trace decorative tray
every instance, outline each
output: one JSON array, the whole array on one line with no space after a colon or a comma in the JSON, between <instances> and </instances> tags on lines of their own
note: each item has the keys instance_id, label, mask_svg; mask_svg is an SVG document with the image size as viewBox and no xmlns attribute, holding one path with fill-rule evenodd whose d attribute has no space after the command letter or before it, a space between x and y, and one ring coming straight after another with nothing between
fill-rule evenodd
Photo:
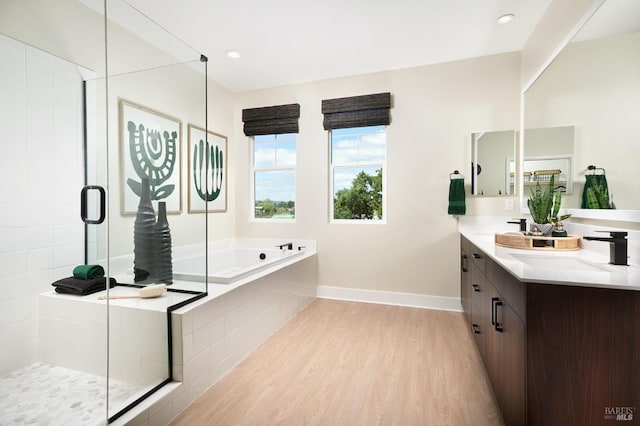
<instances>
[{"instance_id":1,"label":"decorative tray","mask_svg":"<svg viewBox=\"0 0 640 426\"><path fill-rule=\"evenodd\" d=\"M566 237L555 237L533 236L528 236L523 234L519 234L515 233L495 233L495 244L499 246L522 249L533 250L580 250L580 236L570 235Z\"/></svg>"}]
</instances>

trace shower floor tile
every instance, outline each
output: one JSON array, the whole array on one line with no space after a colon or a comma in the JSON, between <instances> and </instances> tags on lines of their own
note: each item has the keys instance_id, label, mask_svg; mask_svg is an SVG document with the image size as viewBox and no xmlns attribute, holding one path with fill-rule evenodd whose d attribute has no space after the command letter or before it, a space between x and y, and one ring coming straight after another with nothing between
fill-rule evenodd
<instances>
[{"instance_id":1,"label":"shower floor tile","mask_svg":"<svg viewBox=\"0 0 640 426\"><path fill-rule=\"evenodd\" d=\"M106 413L106 378L87 373L43 363L36 363L0 378L0 425L97 425L105 423ZM123 403L143 389L138 385L121 382L110 379L109 384L110 414L114 414L117 409L124 407Z\"/></svg>"}]
</instances>

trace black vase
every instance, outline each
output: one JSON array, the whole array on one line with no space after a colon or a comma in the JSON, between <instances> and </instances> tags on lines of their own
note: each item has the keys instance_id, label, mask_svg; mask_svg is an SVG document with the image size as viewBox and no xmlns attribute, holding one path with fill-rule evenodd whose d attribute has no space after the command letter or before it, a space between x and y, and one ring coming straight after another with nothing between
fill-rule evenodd
<instances>
[{"instance_id":1,"label":"black vase","mask_svg":"<svg viewBox=\"0 0 640 426\"><path fill-rule=\"evenodd\" d=\"M134 226L134 282L142 281L153 275L154 261L154 243L155 213L151 202L150 189L150 182L148 178L143 178L141 185L141 194Z\"/></svg>"},{"instance_id":2,"label":"black vase","mask_svg":"<svg viewBox=\"0 0 640 426\"><path fill-rule=\"evenodd\" d=\"M172 284L172 258L171 235L166 213L166 202L158 202L158 218L154 228L154 254L155 262L153 272L153 276L157 282L168 284Z\"/></svg>"}]
</instances>

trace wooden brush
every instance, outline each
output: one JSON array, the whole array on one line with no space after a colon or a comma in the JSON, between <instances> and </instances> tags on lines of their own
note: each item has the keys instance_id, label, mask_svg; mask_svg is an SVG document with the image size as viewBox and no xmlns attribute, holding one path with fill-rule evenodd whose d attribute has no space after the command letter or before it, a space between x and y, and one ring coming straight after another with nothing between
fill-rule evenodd
<instances>
[{"instance_id":1,"label":"wooden brush","mask_svg":"<svg viewBox=\"0 0 640 426\"><path fill-rule=\"evenodd\" d=\"M166 291L166 284L157 284L153 285L150 285L140 289L138 295L115 295L108 297L105 295L98 296L98 300L115 299L123 299L144 298L142 299L150 298L154 298L162 296Z\"/></svg>"}]
</instances>

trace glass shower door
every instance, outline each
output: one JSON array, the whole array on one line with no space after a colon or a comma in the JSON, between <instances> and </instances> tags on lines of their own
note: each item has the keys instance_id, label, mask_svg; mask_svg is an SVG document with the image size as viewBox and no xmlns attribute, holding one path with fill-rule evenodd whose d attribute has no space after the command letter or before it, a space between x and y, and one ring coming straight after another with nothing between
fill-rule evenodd
<instances>
[{"instance_id":1,"label":"glass shower door","mask_svg":"<svg viewBox=\"0 0 640 426\"><path fill-rule=\"evenodd\" d=\"M105 97L97 97L96 104L107 111L106 157L97 162L98 175L108 176L108 226L104 235L97 235L97 247L106 247L107 253L96 253L97 258L108 258L110 274L118 284L108 292L114 297L153 296L157 297L108 300L108 415L114 420L169 382L181 379L182 368L175 368L172 341L181 341L181 329L176 329L170 319L172 309L206 292L206 282L188 282L173 278L174 259L198 253L206 263L206 214L191 212L190 204L192 176L189 172L191 164L190 148L202 134L195 130L207 128L206 105L206 58L121 0L106 2L107 80Z\"/></svg>"}]
</instances>

